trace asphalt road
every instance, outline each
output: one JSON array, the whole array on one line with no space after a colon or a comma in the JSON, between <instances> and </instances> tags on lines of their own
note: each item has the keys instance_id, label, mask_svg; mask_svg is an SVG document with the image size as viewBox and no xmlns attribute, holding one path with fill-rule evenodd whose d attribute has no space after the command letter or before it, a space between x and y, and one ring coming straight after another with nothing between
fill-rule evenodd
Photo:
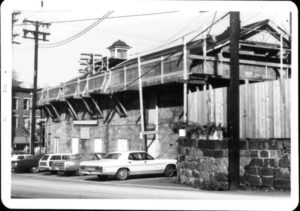
<instances>
[{"instance_id":1,"label":"asphalt road","mask_svg":"<svg viewBox=\"0 0 300 211\"><path fill-rule=\"evenodd\" d=\"M95 198L102 199L218 199L274 199L274 196L281 198L288 198L290 193L276 192L270 192L266 193L260 192L253 192L237 191L233 192L221 191L204 191L180 184L176 184L175 177L169 178L158 176L145 176L130 178L124 181L119 181L111 178L103 180L99 180L96 176L75 176L53 175L42 173L35 174L31 173L16 174L12 172L11 197L14 198L23 198L64 199L79 198L91 199Z\"/></svg>"}]
</instances>

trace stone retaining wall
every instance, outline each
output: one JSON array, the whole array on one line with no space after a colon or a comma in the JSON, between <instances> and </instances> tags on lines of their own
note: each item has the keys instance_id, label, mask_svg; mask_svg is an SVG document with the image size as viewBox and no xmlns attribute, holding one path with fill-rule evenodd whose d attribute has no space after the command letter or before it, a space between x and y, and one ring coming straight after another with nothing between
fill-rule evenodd
<instances>
[{"instance_id":1,"label":"stone retaining wall","mask_svg":"<svg viewBox=\"0 0 300 211\"><path fill-rule=\"evenodd\" d=\"M177 178L179 183L191 185L197 188L211 190L228 190L228 141L226 140L222 141L218 140L200 140L184 138L178 140L178 158L177 171L178 169Z\"/></svg>"},{"instance_id":2,"label":"stone retaining wall","mask_svg":"<svg viewBox=\"0 0 300 211\"><path fill-rule=\"evenodd\" d=\"M263 190L290 190L290 139L248 139L240 141L240 184L242 189ZM228 140L200 140L184 138L180 138L178 141L178 158L177 171L178 169L177 179L179 183L191 185L197 188L209 190L228 190Z\"/></svg>"}]
</instances>

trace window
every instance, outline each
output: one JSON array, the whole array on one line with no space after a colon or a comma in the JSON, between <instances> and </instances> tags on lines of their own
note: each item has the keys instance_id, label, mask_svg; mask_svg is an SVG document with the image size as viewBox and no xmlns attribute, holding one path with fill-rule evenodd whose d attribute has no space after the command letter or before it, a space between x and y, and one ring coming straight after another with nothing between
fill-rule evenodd
<instances>
[{"instance_id":1,"label":"window","mask_svg":"<svg viewBox=\"0 0 300 211\"><path fill-rule=\"evenodd\" d=\"M94 152L103 152L103 143L102 139L94 139Z\"/></svg>"},{"instance_id":2,"label":"window","mask_svg":"<svg viewBox=\"0 0 300 211\"><path fill-rule=\"evenodd\" d=\"M24 99L23 106L24 111L25 110L29 110L29 99Z\"/></svg>"},{"instance_id":3,"label":"window","mask_svg":"<svg viewBox=\"0 0 300 211\"><path fill-rule=\"evenodd\" d=\"M52 160L61 160L61 156L59 155L54 155L49 159Z\"/></svg>"},{"instance_id":4,"label":"window","mask_svg":"<svg viewBox=\"0 0 300 211\"><path fill-rule=\"evenodd\" d=\"M54 152L57 153L58 153L59 149L59 138L58 137L54 137Z\"/></svg>"},{"instance_id":5,"label":"window","mask_svg":"<svg viewBox=\"0 0 300 211\"><path fill-rule=\"evenodd\" d=\"M112 49L111 52L111 57L113 57L114 59L115 55L115 49Z\"/></svg>"},{"instance_id":6,"label":"window","mask_svg":"<svg viewBox=\"0 0 300 211\"><path fill-rule=\"evenodd\" d=\"M153 156L152 158L149 154L145 153L140 153L142 160L153 160Z\"/></svg>"},{"instance_id":7,"label":"window","mask_svg":"<svg viewBox=\"0 0 300 211\"><path fill-rule=\"evenodd\" d=\"M130 153L129 158L127 159L132 160L141 160L139 153Z\"/></svg>"},{"instance_id":8,"label":"window","mask_svg":"<svg viewBox=\"0 0 300 211\"><path fill-rule=\"evenodd\" d=\"M40 159L43 160L47 160L49 156L50 155L45 155Z\"/></svg>"},{"instance_id":9,"label":"window","mask_svg":"<svg viewBox=\"0 0 300 211\"><path fill-rule=\"evenodd\" d=\"M118 58L122 58L125 59L126 57L126 50L118 49L117 52L117 56Z\"/></svg>"},{"instance_id":10,"label":"window","mask_svg":"<svg viewBox=\"0 0 300 211\"><path fill-rule=\"evenodd\" d=\"M19 161L20 160L22 160L26 157L22 156L18 156Z\"/></svg>"},{"instance_id":11,"label":"window","mask_svg":"<svg viewBox=\"0 0 300 211\"><path fill-rule=\"evenodd\" d=\"M29 128L29 124L30 126L29 121L29 117L24 116L23 119L23 124L25 128Z\"/></svg>"},{"instance_id":12,"label":"window","mask_svg":"<svg viewBox=\"0 0 300 211\"><path fill-rule=\"evenodd\" d=\"M13 116L12 121L12 123L14 128L18 128L18 116Z\"/></svg>"},{"instance_id":13,"label":"window","mask_svg":"<svg viewBox=\"0 0 300 211\"><path fill-rule=\"evenodd\" d=\"M111 153L107 154L104 158L105 159L118 159L121 155L121 153Z\"/></svg>"},{"instance_id":14,"label":"window","mask_svg":"<svg viewBox=\"0 0 300 211\"><path fill-rule=\"evenodd\" d=\"M70 159L70 155L62 155L62 160L69 160Z\"/></svg>"},{"instance_id":15,"label":"window","mask_svg":"<svg viewBox=\"0 0 300 211\"><path fill-rule=\"evenodd\" d=\"M16 97L13 98L12 106L12 110L17 110L18 108L18 98Z\"/></svg>"}]
</instances>

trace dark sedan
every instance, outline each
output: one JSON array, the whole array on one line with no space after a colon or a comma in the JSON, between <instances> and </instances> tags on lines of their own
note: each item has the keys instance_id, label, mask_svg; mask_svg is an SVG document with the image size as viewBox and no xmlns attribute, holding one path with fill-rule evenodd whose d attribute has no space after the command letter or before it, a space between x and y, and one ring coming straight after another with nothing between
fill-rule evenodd
<instances>
[{"instance_id":1,"label":"dark sedan","mask_svg":"<svg viewBox=\"0 0 300 211\"><path fill-rule=\"evenodd\" d=\"M28 157L23 160L20 160L12 162L12 170L16 172L33 172L35 173L39 171L38 168L39 161L44 154L38 154L40 155L36 155L30 156Z\"/></svg>"}]
</instances>

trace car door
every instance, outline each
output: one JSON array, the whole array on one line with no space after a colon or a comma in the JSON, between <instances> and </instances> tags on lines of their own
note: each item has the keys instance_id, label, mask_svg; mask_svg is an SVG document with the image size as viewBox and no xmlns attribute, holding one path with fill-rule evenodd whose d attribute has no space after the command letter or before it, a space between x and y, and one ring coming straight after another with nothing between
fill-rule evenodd
<instances>
[{"instance_id":1,"label":"car door","mask_svg":"<svg viewBox=\"0 0 300 211\"><path fill-rule=\"evenodd\" d=\"M144 172L144 168L145 164L143 160L142 161L139 153L129 153L128 158L128 166L130 170L130 174L143 174Z\"/></svg>"},{"instance_id":2,"label":"car door","mask_svg":"<svg viewBox=\"0 0 300 211\"><path fill-rule=\"evenodd\" d=\"M165 166L165 165L158 160L154 159L152 156L145 152L140 153L141 155L141 157L145 164L145 167L148 173L154 174L157 173L163 173Z\"/></svg>"}]
</instances>

